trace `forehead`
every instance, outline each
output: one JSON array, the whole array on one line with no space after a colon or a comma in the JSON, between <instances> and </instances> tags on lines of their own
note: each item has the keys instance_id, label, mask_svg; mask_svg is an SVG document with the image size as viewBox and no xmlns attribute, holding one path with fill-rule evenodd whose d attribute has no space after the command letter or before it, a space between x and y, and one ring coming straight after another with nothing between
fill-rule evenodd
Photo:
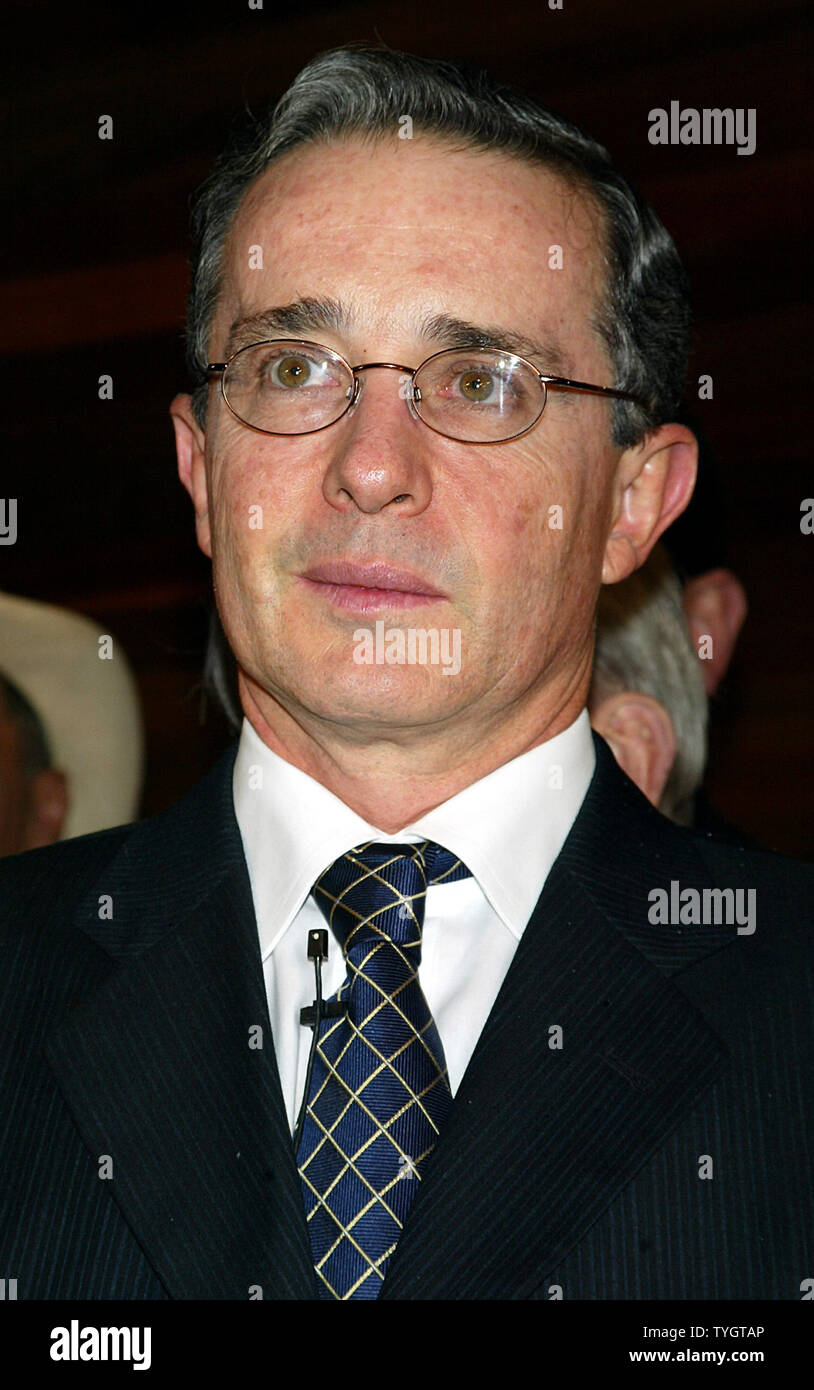
<instances>
[{"instance_id":1,"label":"forehead","mask_svg":"<svg viewBox=\"0 0 814 1390\"><path fill-rule=\"evenodd\" d=\"M556 172L501 152L461 149L438 137L421 136L405 141L394 138L346 139L300 147L272 164L245 194L227 239L223 283L214 326L222 341L233 318L307 296L326 296L340 301L361 330L400 339L421 336L417 326L436 312L493 324L510 323L534 337L553 337L584 370L586 354L598 365L605 355L592 325L605 287L602 219L591 197Z\"/></svg>"}]
</instances>

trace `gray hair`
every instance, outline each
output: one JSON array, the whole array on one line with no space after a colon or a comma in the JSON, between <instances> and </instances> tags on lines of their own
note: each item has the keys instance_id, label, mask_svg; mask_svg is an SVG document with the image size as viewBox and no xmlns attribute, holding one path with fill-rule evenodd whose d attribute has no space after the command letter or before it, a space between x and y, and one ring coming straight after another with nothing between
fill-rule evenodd
<instances>
[{"instance_id":1,"label":"gray hair","mask_svg":"<svg viewBox=\"0 0 814 1390\"><path fill-rule=\"evenodd\" d=\"M689 337L690 315L686 277L675 246L654 211L614 168L605 149L575 126L517 89L492 82L484 72L386 49L350 45L317 56L298 75L274 108L258 119L250 113L238 125L194 202L192 272L187 329L187 359L193 382L193 410L202 429L205 421L210 332L221 285L225 240L245 192L272 162L299 145L351 136L373 139L396 135L401 117L410 115L415 130L443 137L460 147L507 152L555 170L572 185L591 194L603 215L606 231L604 258L608 271L606 292L593 326L608 350L617 387L647 399L649 410L618 400L613 403L613 442L622 449L638 443L649 430L673 418L683 392Z\"/></svg>"},{"instance_id":2,"label":"gray hair","mask_svg":"<svg viewBox=\"0 0 814 1390\"><path fill-rule=\"evenodd\" d=\"M622 582L602 588L597 609L596 649L588 704L590 710L602 700L621 691L637 691L650 696L663 704L673 723L677 753L658 809L681 825L692 823L694 797L703 779L707 753L708 699L682 604L681 586L665 550L657 545L644 565Z\"/></svg>"}]
</instances>

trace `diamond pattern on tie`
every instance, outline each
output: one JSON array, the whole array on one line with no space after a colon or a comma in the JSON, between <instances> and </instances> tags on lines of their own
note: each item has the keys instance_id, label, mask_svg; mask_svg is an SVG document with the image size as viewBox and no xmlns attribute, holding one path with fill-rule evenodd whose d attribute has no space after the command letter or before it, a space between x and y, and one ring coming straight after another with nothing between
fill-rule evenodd
<instances>
[{"instance_id":1,"label":"diamond pattern on tie","mask_svg":"<svg viewBox=\"0 0 814 1390\"><path fill-rule=\"evenodd\" d=\"M425 840L417 845L366 843L333 863L314 885L314 897L342 947L348 974L334 998L347 1004L347 1015L321 1023L301 1141L297 1156L314 1259L323 1298L376 1299L428 1158L452 1102L442 1045L418 979L427 884L467 877L470 870L448 851Z\"/></svg>"}]
</instances>

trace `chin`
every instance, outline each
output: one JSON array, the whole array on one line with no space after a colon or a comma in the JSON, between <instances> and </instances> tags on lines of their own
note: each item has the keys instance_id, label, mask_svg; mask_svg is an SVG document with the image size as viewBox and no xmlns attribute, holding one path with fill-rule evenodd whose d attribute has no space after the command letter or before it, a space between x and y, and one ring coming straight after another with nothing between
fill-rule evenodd
<instances>
[{"instance_id":1,"label":"chin","mask_svg":"<svg viewBox=\"0 0 814 1390\"><path fill-rule=\"evenodd\" d=\"M354 667L344 672L336 671L330 680L324 667L306 687L300 679L291 693L298 703L316 716L362 727L395 727L436 721L450 716L461 706L461 688L458 676L445 677L440 669L412 669L381 667Z\"/></svg>"}]
</instances>

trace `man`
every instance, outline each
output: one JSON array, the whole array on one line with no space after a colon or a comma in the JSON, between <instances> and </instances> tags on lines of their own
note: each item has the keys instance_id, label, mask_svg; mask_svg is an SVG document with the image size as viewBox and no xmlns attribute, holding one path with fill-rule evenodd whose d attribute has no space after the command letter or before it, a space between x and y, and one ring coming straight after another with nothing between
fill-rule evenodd
<instances>
[{"instance_id":1,"label":"man","mask_svg":"<svg viewBox=\"0 0 814 1390\"><path fill-rule=\"evenodd\" d=\"M688 321L683 278L670 239L592 141L527 99L441 65L394 53L339 50L308 65L275 112L227 151L199 202L189 333L196 392L172 402L180 475L193 500L199 544L211 558L220 619L237 660L244 721L240 742L181 804L154 820L9 862L2 884L17 967L7 974L4 1096L28 1097L15 1112L0 1252L23 1297L355 1299L796 1298L810 1267L799 1083L809 872L787 861L714 847L662 819L617 767L586 714L597 591L630 575L688 500L696 469L694 436L671 419L681 384ZM717 920L701 920L695 906L714 888ZM675 921L671 879L685 895Z\"/></svg>"},{"instance_id":2,"label":"man","mask_svg":"<svg viewBox=\"0 0 814 1390\"><path fill-rule=\"evenodd\" d=\"M745 607L743 589L733 572L723 569L701 574L683 590L664 546L658 544L642 566L621 583L602 589L598 603L594 665L588 700L591 727L606 740L620 766L654 806L675 821L740 846L757 847L750 836L718 815L708 803L703 785L706 760L709 695L723 676L732 654ZM710 659L699 660L696 647L702 622L701 642Z\"/></svg>"},{"instance_id":3,"label":"man","mask_svg":"<svg viewBox=\"0 0 814 1390\"><path fill-rule=\"evenodd\" d=\"M682 603L682 589L664 546L656 545L644 565L619 584L602 588L598 605L594 664L587 705L593 729L604 737L621 767L655 807L679 824L693 825L694 798L703 778L706 756L707 698L700 663L694 649Z\"/></svg>"},{"instance_id":4,"label":"man","mask_svg":"<svg viewBox=\"0 0 814 1390\"><path fill-rule=\"evenodd\" d=\"M84 615L9 593L0 593L0 857L123 823L134 816L138 806L143 764L143 730L137 688L119 643Z\"/></svg>"},{"instance_id":5,"label":"man","mask_svg":"<svg viewBox=\"0 0 814 1390\"><path fill-rule=\"evenodd\" d=\"M17 685L0 672L0 857L51 844L58 839L63 826L67 807L67 782L64 774L55 766L45 731L36 710Z\"/></svg>"}]
</instances>

